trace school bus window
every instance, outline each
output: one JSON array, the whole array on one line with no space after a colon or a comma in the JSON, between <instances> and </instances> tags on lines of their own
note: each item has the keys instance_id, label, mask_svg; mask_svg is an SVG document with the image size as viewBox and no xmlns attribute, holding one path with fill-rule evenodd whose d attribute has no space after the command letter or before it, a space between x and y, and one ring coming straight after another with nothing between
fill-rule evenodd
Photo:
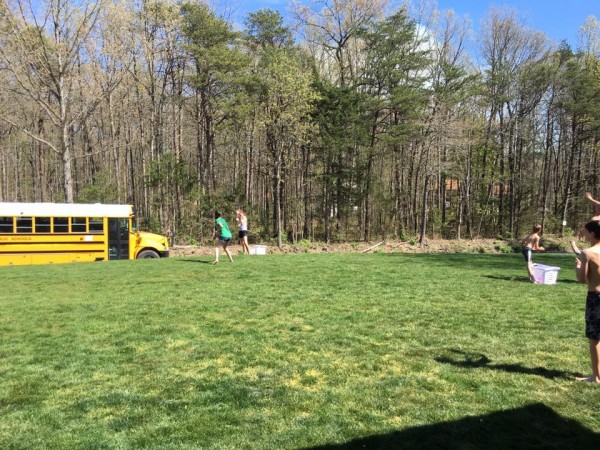
<instances>
[{"instance_id":1,"label":"school bus window","mask_svg":"<svg viewBox=\"0 0 600 450\"><path fill-rule=\"evenodd\" d=\"M0 217L0 233L12 233L14 232L13 225L13 217Z\"/></svg>"},{"instance_id":2,"label":"school bus window","mask_svg":"<svg viewBox=\"0 0 600 450\"><path fill-rule=\"evenodd\" d=\"M87 227L86 218L84 217L74 217L72 218L71 219L71 230L73 233L77 233L81 232L84 233L87 231Z\"/></svg>"},{"instance_id":3,"label":"school bus window","mask_svg":"<svg viewBox=\"0 0 600 450\"><path fill-rule=\"evenodd\" d=\"M31 217L17 217L17 233L31 233L32 231L32 226L33 222Z\"/></svg>"},{"instance_id":4,"label":"school bus window","mask_svg":"<svg viewBox=\"0 0 600 450\"><path fill-rule=\"evenodd\" d=\"M68 233L68 218L64 217L55 217L53 220L53 232L56 233Z\"/></svg>"},{"instance_id":5,"label":"school bus window","mask_svg":"<svg viewBox=\"0 0 600 450\"><path fill-rule=\"evenodd\" d=\"M103 233L103 219L101 218L89 218L89 233L94 233L98 234L99 233Z\"/></svg>"},{"instance_id":6,"label":"school bus window","mask_svg":"<svg viewBox=\"0 0 600 450\"><path fill-rule=\"evenodd\" d=\"M49 217L39 217L35 218L35 232L38 233L49 233L51 230L51 221Z\"/></svg>"},{"instance_id":7,"label":"school bus window","mask_svg":"<svg viewBox=\"0 0 600 450\"><path fill-rule=\"evenodd\" d=\"M126 219L124 219L120 221L120 235L122 240L128 240L129 238L129 221Z\"/></svg>"}]
</instances>

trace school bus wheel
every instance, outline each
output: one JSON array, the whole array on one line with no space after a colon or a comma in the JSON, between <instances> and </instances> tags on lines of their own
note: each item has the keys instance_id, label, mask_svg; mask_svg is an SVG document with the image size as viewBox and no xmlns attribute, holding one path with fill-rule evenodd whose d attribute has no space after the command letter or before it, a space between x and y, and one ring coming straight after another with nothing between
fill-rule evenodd
<instances>
[{"instance_id":1,"label":"school bus wheel","mask_svg":"<svg viewBox=\"0 0 600 450\"><path fill-rule=\"evenodd\" d=\"M158 253L153 250L147 250L149 249L141 251L138 255L137 258L137 259L141 259L158 258L160 257Z\"/></svg>"}]
</instances>

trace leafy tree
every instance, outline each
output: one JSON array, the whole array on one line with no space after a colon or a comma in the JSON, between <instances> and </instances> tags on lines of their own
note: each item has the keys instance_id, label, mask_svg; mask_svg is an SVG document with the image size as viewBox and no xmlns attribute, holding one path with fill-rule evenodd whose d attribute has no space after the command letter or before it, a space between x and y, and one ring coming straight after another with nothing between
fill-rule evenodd
<instances>
[{"instance_id":1,"label":"leafy tree","mask_svg":"<svg viewBox=\"0 0 600 450\"><path fill-rule=\"evenodd\" d=\"M368 104L369 142L366 151L367 155L364 195L365 226L364 240L370 239L372 181L375 156L381 141L388 148L397 149L416 137L429 95L426 79L426 69L429 65L429 50L420 40L416 32L416 23L408 19L406 10L401 9L363 33L365 44L365 69L359 84L359 90L369 96ZM427 160L426 156L423 161L425 166Z\"/></svg>"},{"instance_id":2,"label":"leafy tree","mask_svg":"<svg viewBox=\"0 0 600 450\"><path fill-rule=\"evenodd\" d=\"M315 157L320 163L319 179L323 186L321 213L323 218L325 239L327 243L341 236L341 224L345 222L348 229L354 226L350 219L350 215L360 198L360 191L356 181L362 179L363 166L358 163L358 148L368 145L369 129L365 114L366 96L347 86L336 86L326 79L318 78L315 82L315 87L319 97L313 113L313 120L318 132L318 139L313 139L312 144L316 153Z\"/></svg>"},{"instance_id":3,"label":"leafy tree","mask_svg":"<svg viewBox=\"0 0 600 450\"><path fill-rule=\"evenodd\" d=\"M219 18L215 14L207 5L187 3L182 6L184 23L183 30L187 44L186 48L194 63L194 73L188 77L188 81L195 91L197 132L197 155L200 167L199 179L202 189L215 190L217 183L217 174L215 169L216 147L216 129L236 113L236 108L240 108L240 101L249 61L241 51L238 44L239 34L233 31L230 24Z\"/></svg>"},{"instance_id":4,"label":"leafy tree","mask_svg":"<svg viewBox=\"0 0 600 450\"><path fill-rule=\"evenodd\" d=\"M278 246L282 246L282 191L284 180L284 169L287 157L293 147L304 144L311 126L310 120L310 113L317 96L312 87L312 74L304 68L294 51L273 48L264 52L258 67L257 71L261 81L261 89L259 95L259 111L258 120L259 126L264 135L265 143L269 164L272 170L273 182L273 217Z\"/></svg>"},{"instance_id":5,"label":"leafy tree","mask_svg":"<svg viewBox=\"0 0 600 450\"><path fill-rule=\"evenodd\" d=\"M537 83L534 87L539 88L537 93L531 91L531 86L525 84L534 67L538 67L550 56L550 48L547 38L541 33L528 29L518 20L514 11L505 9L492 9L485 26L481 42L483 55L487 66L485 73L486 93L489 110L487 115L488 119L486 148L496 148L498 152L493 161L489 193L497 197L498 211L498 222L500 234L506 232L506 223L508 217L508 232L512 235L515 231L515 219L510 215L515 205L515 185L518 175L518 171L515 165L523 148L519 133L526 128L521 126L523 108L531 108L531 104L524 101L528 95L539 102L547 85ZM489 161L486 154L482 164L488 165ZM523 88L530 89L526 95ZM534 70L539 75L544 71ZM494 145L488 145L490 141L494 141Z\"/></svg>"},{"instance_id":6,"label":"leafy tree","mask_svg":"<svg viewBox=\"0 0 600 450\"><path fill-rule=\"evenodd\" d=\"M293 44L293 40L291 32L288 27L283 25L283 18L279 12L266 8L249 14L244 23L246 28L245 35L251 49L255 52L267 50L271 48L290 48Z\"/></svg>"},{"instance_id":7,"label":"leafy tree","mask_svg":"<svg viewBox=\"0 0 600 450\"><path fill-rule=\"evenodd\" d=\"M600 128L600 83L593 69L598 63L597 59L587 58L582 54L574 54L568 49L563 48L560 53L561 63L559 73L555 83L556 97L553 104L556 117L556 129L561 131L558 144L561 151L557 156L563 160L564 168L557 181L556 188L560 193L560 200L556 205L563 223L567 221L568 214L573 205L573 197L582 197L584 184L588 185L596 172L594 159L586 159L586 149L594 150ZM564 224L560 231L564 232ZM591 175L591 180L585 180Z\"/></svg>"}]
</instances>

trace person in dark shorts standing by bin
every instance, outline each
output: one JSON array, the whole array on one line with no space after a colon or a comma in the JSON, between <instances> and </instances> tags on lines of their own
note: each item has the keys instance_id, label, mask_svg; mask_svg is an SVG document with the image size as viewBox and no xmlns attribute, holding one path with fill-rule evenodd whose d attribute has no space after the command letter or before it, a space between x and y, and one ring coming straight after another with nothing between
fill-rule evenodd
<instances>
[{"instance_id":1,"label":"person in dark shorts standing by bin","mask_svg":"<svg viewBox=\"0 0 600 450\"><path fill-rule=\"evenodd\" d=\"M542 226L539 225L534 226L531 234L530 234L522 241L523 247L522 253L524 257L527 264L528 275L531 282L536 283L533 270L532 253L534 251L542 251L545 249L539 245L540 241L540 235L539 235L542 230Z\"/></svg>"},{"instance_id":2,"label":"person in dark shorts standing by bin","mask_svg":"<svg viewBox=\"0 0 600 450\"><path fill-rule=\"evenodd\" d=\"M585 323L585 330L586 336L589 340L589 346L592 370L592 374L588 377L577 378L578 381L600 384L600 267L600 221L590 221L585 226L583 232L584 238L592 247L582 250L576 259L576 270L577 280L581 283L587 283L588 292L586 300Z\"/></svg>"},{"instance_id":3,"label":"person in dark shorts standing by bin","mask_svg":"<svg viewBox=\"0 0 600 450\"><path fill-rule=\"evenodd\" d=\"M222 246L230 261L233 262L232 256L228 248L227 248L232 239L232 235L226 220L222 216L222 215L219 211L215 211L215 230L211 239L215 239L218 235L218 239ZM217 243L215 250L215 259L212 264L217 264L219 261L219 244Z\"/></svg>"},{"instance_id":4,"label":"person in dark shorts standing by bin","mask_svg":"<svg viewBox=\"0 0 600 450\"><path fill-rule=\"evenodd\" d=\"M239 227L239 231L238 235L242 249L243 254L250 254L248 243L248 220L246 215L242 209L238 209L236 212L236 222Z\"/></svg>"}]
</instances>

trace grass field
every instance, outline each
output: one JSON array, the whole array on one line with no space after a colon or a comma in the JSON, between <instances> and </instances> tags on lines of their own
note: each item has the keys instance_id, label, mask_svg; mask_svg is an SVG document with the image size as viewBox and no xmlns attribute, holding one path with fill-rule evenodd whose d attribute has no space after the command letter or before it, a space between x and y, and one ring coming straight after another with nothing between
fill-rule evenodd
<instances>
[{"instance_id":1,"label":"grass field","mask_svg":"<svg viewBox=\"0 0 600 450\"><path fill-rule=\"evenodd\" d=\"M575 283L573 255L538 255L535 261L562 267L557 285L529 284L521 255L414 255L380 254L316 254L237 257L233 264L210 265L210 257L0 268L0 449L304 449L399 448L600 448L600 387L573 382L575 374L589 374L589 356L583 326L585 287Z\"/></svg>"}]
</instances>

